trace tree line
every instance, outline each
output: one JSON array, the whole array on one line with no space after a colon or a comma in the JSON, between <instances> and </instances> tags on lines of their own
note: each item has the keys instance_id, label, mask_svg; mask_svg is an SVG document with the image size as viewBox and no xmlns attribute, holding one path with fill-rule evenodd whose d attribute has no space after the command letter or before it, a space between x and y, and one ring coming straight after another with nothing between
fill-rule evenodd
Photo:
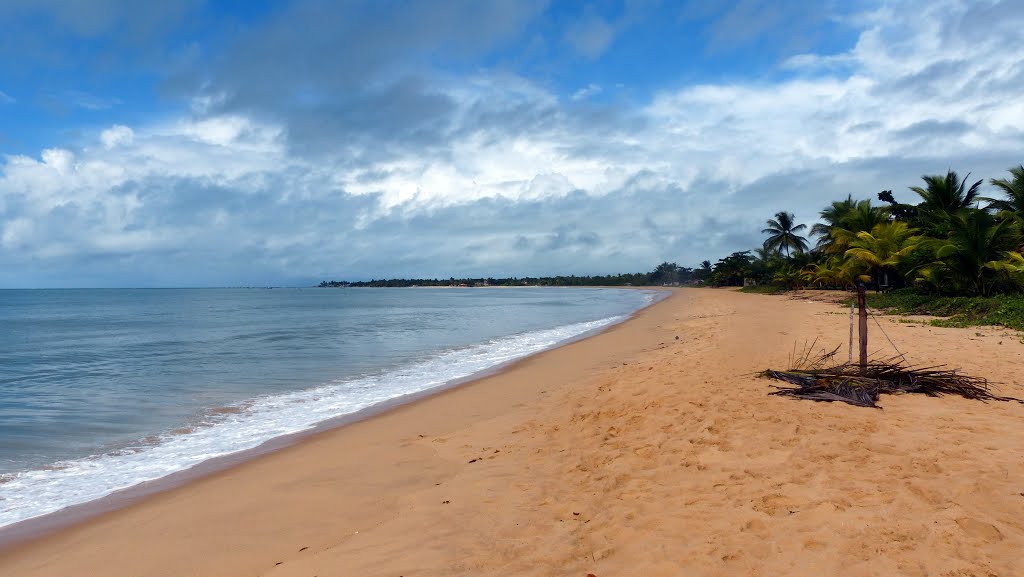
<instances>
[{"instance_id":1,"label":"tree line","mask_svg":"<svg viewBox=\"0 0 1024 577\"><path fill-rule=\"evenodd\" d=\"M922 175L923 185L909 187L921 201L916 204L898 203L889 189L877 194L877 200L847 198L832 202L819 213L820 221L811 226L796 223L793 213L780 210L761 232L767 236L761 248L734 252L712 264L708 259L692 268L668 262L661 263L652 272L586 276L567 275L538 277L418 279L387 279L364 281L323 281L320 287L553 286L639 286L692 284L736 286L752 283L784 289L807 287L844 290L862 282L878 290L912 286L933 294L980 296L1024 291L1024 164L1010 169L1008 178L989 180L997 196L981 196L982 179L971 183L951 169L944 175Z\"/></svg>"},{"instance_id":2,"label":"tree line","mask_svg":"<svg viewBox=\"0 0 1024 577\"><path fill-rule=\"evenodd\" d=\"M363 288L368 287L452 287L517 286L640 286L654 284L660 284L651 273L628 273L624 274L585 276L517 277L497 278L492 277L435 279L385 279L365 281L322 281L319 286L336 288L343 287Z\"/></svg>"},{"instance_id":3,"label":"tree line","mask_svg":"<svg viewBox=\"0 0 1024 577\"><path fill-rule=\"evenodd\" d=\"M735 252L712 265L705 260L704 268L711 267L704 279L715 285L740 285L750 281L789 289L809 286L819 288L849 288L861 281L878 290L913 286L934 294L980 296L1024 292L1024 165L1009 169L1009 178L989 180L997 194L993 197L981 196L982 179L972 183L951 169L944 175L924 175L923 186L909 187L921 201L916 204L897 203L890 189L877 194L877 204L870 199L855 200L852 195L831 203L820 212L820 221L808 230L815 246L804 236L806 224L797 224L792 213L781 211L761 231L768 236L759 249Z\"/></svg>"},{"instance_id":4,"label":"tree line","mask_svg":"<svg viewBox=\"0 0 1024 577\"><path fill-rule=\"evenodd\" d=\"M679 266L675 263L663 262L650 272L601 275L568 275L537 277L473 278L425 279L385 279L365 281L323 281L318 286L322 288L411 287L457 287L512 286L657 286L690 284L701 281L708 274L702 274L702 270ZM710 273L710 268L705 272Z\"/></svg>"}]
</instances>

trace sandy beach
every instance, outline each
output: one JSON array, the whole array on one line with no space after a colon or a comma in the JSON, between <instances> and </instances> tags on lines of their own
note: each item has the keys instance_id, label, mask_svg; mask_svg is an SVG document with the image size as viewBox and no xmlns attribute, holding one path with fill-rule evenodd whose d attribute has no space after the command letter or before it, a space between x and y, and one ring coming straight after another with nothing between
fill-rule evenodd
<instances>
[{"instance_id":1,"label":"sandy beach","mask_svg":"<svg viewBox=\"0 0 1024 577\"><path fill-rule=\"evenodd\" d=\"M167 576L270 577L517 575L676 576L882 576L1007 577L1024 574L1024 404L915 396L882 397L879 410L766 396L772 382L752 377L754 371L785 367L792 352L817 339L820 347L846 346L849 312L831 303L706 289L683 289L611 330L516 364L506 371L326 433L52 534L0 550L0 575L71 577ZM884 316L880 324L914 365L944 364L1001 383L1000 393L1024 398L1024 344L1019 333L997 328L944 329ZM892 353L872 321L872 350Z\"/></svg>"}]
</instances>

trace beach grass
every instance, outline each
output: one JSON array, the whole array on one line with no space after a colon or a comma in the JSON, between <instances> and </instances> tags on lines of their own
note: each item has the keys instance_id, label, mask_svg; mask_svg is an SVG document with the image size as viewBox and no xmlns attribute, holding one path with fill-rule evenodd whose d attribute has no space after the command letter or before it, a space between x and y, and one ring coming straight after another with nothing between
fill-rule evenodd
<instances>
[{"instance_id":1,"label":"beach grass","mask_svg":"<svg viewBox=\"0 0 1024 577\"><path fill-rule=\"evenodd\" d=\"M747 286L739 289L739 292L754 294L782 294L790 290L782 286L771 284L759 285Z\"/></svg>"},{"instance_id":2,"label":"beach grass","mask_svg":"<svg viewBox=\"0 0 1024 577\"><path fill-rule=\"evenodd\" d=\"M884 293L867 294L867 306L892 314L905 315L926 315L942 317L929 322L934 326L945 327L1001 326L1017 330L1024 331L1024 295L999 295L990 297L938 296L929 294L913 289L902 289ZM849 306L849 300L844 305Z\"/></svg>"}]
</instances>

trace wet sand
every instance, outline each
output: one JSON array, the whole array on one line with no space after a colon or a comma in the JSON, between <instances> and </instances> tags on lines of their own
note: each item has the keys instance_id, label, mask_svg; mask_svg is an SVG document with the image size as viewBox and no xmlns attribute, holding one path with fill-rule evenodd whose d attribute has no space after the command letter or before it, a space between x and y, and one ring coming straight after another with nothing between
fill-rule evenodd
<instances>
[{"instance_id":1,"label":"wet sand","mask_svg":"<svg viewBox=\"0 0 1024 577\"><path fill-rule=\"evenodd\" d=\"M1024 576L1024 405L912 396L882 397L880 410L768 397L771 383L750 374L764 368L786 368L791 353L818 338L819 347L846 345L849 313L833 304L708 289L684 289L607 332L528 359L503 372L332 431L47 536L0 551L0 576L260 576L643 575L803 575ZM1003 383L1000 393L1024 398L1024 346L1018 333L996 328L942 329L883 316L882 327L914 364L945 364ZM889 347L872 321L872 350Z\"/></svg>"}]
</instances>

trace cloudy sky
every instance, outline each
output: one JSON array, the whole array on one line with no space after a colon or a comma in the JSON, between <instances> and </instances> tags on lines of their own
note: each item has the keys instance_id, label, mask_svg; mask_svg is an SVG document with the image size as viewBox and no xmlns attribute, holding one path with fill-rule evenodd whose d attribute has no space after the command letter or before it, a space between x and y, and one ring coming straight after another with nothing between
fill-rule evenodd
<instances>
[{"instance_id":1,"label":"cloudy sky","mask_svg":"<svg viewBox=\"0 0 1024 577\"><path fill-rule=\"evenodd\" d=\"M908 202L921 175L956 170L982 178L1005 177L1007 168L1024 162L1024 3L1017 0L871 2L748 0L730 2L629 0L584 2L437 0L267 1L3 0L0 4L0 266L0 287L306 285L325 279L576 274L646 271L665 259L689 265L760 245L764 220L783 209L809 224L831 200L892 189Z\"/></svg>"}]
</instances>

